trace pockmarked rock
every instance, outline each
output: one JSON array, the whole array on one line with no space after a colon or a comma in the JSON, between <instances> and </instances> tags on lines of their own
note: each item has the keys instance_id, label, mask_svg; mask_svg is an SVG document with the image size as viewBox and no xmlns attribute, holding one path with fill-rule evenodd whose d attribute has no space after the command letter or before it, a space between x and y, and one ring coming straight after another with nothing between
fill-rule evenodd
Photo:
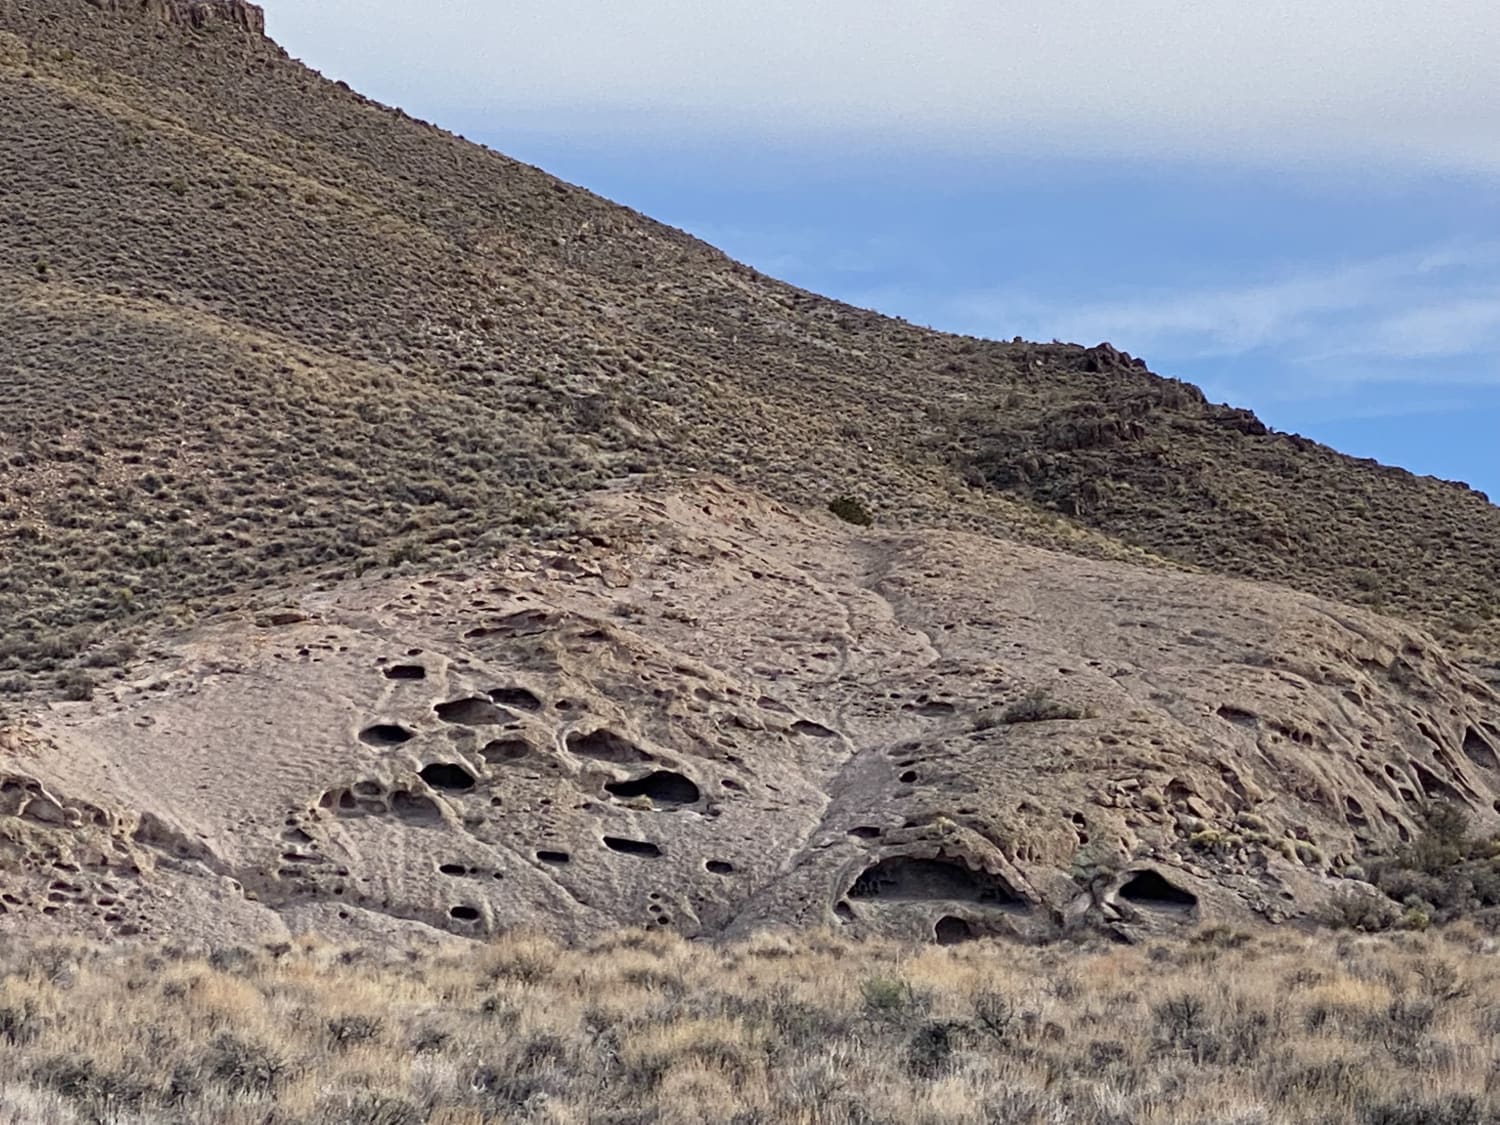
<instances>
[{"instance_id":1,"label":"pockmarked rock","mask_svg":"<svg viewBox=\"0 0 1500 1125\"><path fill-rule=\"evenodd\" d=\"M569 938L632 924L713 937L789 925L953 943L994 936L1034 942L1088 929L1131 939L1213 923L1286 923L1318 914L1333 893L1360 887L1357 859L1371 847L1413 837L1429 801L1457 802L1482 829L1500 822L1500 698L1418 628L1302 593L1228 579L1077 558L964 532L859 529L821 513L800 513L716 479L685 491L606 490L590 503L586 535L440 573L360 580L290 596L299 609L272 620L249 613L170 638L87 702L57 703L24 716L0 742L0 931L178 935L396 934L473 939L521 925Z\"/></svg>"}]
</instances>

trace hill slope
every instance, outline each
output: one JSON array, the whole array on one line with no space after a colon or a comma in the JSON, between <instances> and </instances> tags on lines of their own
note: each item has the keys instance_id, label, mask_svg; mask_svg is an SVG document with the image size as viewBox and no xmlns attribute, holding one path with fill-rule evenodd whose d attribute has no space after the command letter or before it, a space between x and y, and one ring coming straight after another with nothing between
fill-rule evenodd
<instances>
[{"instance_id":1,"label":"hill slope","mask_svg":"<svg viewBox=\"0 0 1500 1125\"><path fill-rule=\"evenodd\" d=\"M842 492L862 496L883 523L965 526L1093 554L1149 554L1388 607L1441 630L1465 629L1477 652L1495 645L1500 511L1465 489L1362 463L1262 427L1103 349L990 343L936 334L811 295L762 276L681 233L367 100L308 71L259 34L256 9L241 2L2 0L0 13L0 253L1 534L9 547L0 563L1 670L45 671L113 633L123 621L266 587L296 573L348 573L413 558L444 559L566 526L568 505L583 491L632 474L716 470L784 499L821 505Z\"/></svg>"}]
</instances>

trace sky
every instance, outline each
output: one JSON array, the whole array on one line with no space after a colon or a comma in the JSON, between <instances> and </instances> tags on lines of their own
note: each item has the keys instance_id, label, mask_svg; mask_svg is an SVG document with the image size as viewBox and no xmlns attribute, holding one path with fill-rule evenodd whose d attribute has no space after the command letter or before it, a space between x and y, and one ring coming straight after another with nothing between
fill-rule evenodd
<instances>
[{"instance_id":1,"label":"sky","mask_svg":"<svg viewBox=\"0 0 1500 1125\"><path fill-rule=\"evenodd\" d=\"M1500 501L1500 57L1500 7L1491 0L964 0L630 0L423 0L263 0L270 33L295 57L354 88L700 236L761 270L813 290L939 329L997 338L1109 342L1220 400L1252 408L1270 425L1414 471L1468 483Z\"/></svg>"}]
</instances>

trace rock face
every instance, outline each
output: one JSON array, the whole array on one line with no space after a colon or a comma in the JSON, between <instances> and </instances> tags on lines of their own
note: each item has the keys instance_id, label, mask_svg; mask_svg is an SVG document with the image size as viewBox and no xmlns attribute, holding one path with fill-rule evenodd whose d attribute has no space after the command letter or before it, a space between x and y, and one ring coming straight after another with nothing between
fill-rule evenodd
<instances>
[{"instance_id":1,"label":"rock face","mask_svg":"<svg viewBox=\"0 0 1500 1125\"><path fill-rule=\"evenodd\" d=\"M106 11L134 14L200 29L217 22L226 23L241 30L261 35L265 34L265 19L263 10L257 5L243 0L87 0L94 6Z\"/></svg>"},{"instance_id":2,"label":"rock face","mask_svg":"<svg viewBox=\"0 0 1500 1125\"><path fill-rule=\"evenodd\" d=\"M294 607L204 629L170 644L88 703L54 704L0 741L0 930L225 937L304 931L480 936L521 924L572 937L618 925L651 925L709 937L787 923L950 942L991 934L1034 940L1089 926L1129 938L1208 920L1284 922L1318 909L1367 844L1410 834L1427 799L1455 800L1493 827L1500 788L1500 699L1415 628L1285 589L1069 557L970 534L860 530L712 481L686 494L607 493L592 507L590 532L563 550L528 549L461 572L366 581L299 597Z\"/></svg>"}]
</instances>

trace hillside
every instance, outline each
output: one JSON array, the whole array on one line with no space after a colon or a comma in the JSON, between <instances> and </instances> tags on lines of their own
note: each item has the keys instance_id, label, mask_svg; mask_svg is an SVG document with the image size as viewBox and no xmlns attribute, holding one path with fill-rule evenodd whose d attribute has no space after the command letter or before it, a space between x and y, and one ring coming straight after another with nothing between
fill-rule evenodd
<instances>
[{"instance_id":1,"label":"hillside","mask_svg":"<svg viewBox=\"0 0 1500 1125\"><path fill-rule=\"evenodd\" d=\"M0 0L0 453L0 620L0 669L13 692L53 678L70 661L107 665L127 658L118 638L148 621L182 620L300 576L333 579L409 562L434 566L569 529L578 496L620 479L671 481L709 470L783 500L818 506L843 493L861 498L884 527L959 527L1100 557L1159 559L1277 583L1406 615L1484 657L1500 641L1500 511L1473 491L1347 458L1263 426L1104 348L996 343L941 335L815 296L762 276L679 232L368 100L307 70L263 36L254 6L227 0Z\"/></svg>"},{"instance_id":2,"label":"hillside","mask_svg":"<svg viewBox=\"0 0 1500 1125\"><path fill-rule=\"evenodd\" d=\"M1500 511L1472 489L1345 457L1204 396L1112 348L946 336L794 289L670 228L327 82L276 47L246 0L0 0L0 1123L697 1125L1285 1122L1295 1125L1500 1125L1500 971Z\"/></svg>"},{"instance_id":3,"label":"hillside","mask_svg":"<svg viewBox=\"0 0 1500 1125\"><path fill-rule=\"evenodd\" d=\"M154 640L153 653L84 701L52 705L0 745L0 929L222 942L320 931L394 942L437 932L489 938L522 922L571 941L630 926L663 927L697 938L737 937L779 924L917 941L1005 937L1033 942L1093 932L1132 942L1212 924L1316 922L1333 894L1384 912L1367 866L1388 841L1421 839L1433 801L1462 806L1477 831L1500 827L1500 696L1411 626L1272 586L1073 557L964 532L856 530L826 514L802 515L712 479L681 495L621 489L588 502L579 538L507 551L478 566L293 592L273 610ZM1488 850L1470 877L1404 883L1431 904L1500 925L1500 860Z\"/></svg>"}]
</instances>

